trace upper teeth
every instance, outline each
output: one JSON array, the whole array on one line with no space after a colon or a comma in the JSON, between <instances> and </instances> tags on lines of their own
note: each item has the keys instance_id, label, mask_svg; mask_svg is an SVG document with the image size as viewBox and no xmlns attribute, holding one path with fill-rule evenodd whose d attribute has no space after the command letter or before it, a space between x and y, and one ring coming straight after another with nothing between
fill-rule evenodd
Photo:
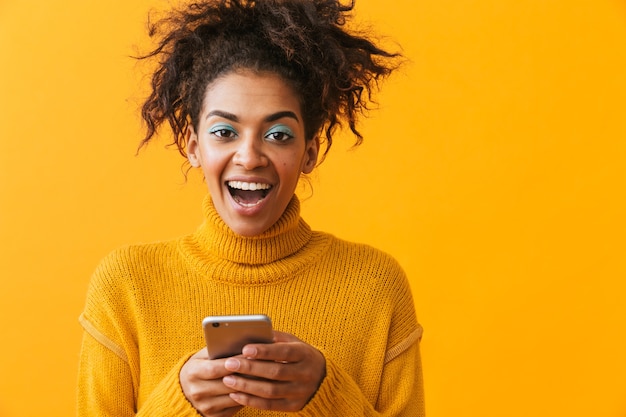
<instances>
[{"instance_id":1,"label":"upper teeth","mask_svg":"<svg viewBox=\"0 0 626 417\"><path fill-rule=\"evenodd\" d=\"M228 184L229 187L242 190L249 190L253 191L258 190L265 190L270 188L271 186L269 184L259 183L254 183L238 181L229 181Z\"/></svg>"}]
</instances>

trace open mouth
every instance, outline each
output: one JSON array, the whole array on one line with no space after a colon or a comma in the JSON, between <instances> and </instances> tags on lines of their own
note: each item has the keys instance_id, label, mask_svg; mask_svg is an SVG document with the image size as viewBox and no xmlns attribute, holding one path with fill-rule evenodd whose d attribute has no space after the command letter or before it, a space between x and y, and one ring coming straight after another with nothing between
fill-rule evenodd
<instances>
[{"instance_id":1,"label":"open mouth","mask_svg":"<svg viewBox=\"0 0 626 417\"><path fill-rule=\"evenodd\" d=\"M227 183L228 189L235 202L245 207L252 207L258 205L267 195L272 187L270 184L238 181L228 181Z\"/></svg>"}]
</instances>

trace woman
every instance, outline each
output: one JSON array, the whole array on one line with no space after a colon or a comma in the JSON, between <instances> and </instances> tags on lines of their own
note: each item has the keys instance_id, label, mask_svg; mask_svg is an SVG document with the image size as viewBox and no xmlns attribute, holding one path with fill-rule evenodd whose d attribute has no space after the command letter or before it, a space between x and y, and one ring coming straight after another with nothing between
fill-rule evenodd
<instances>
[{"instance_id":1,"label":"woman","mask_svg":"<svg viewBox=\"0 0 626 417\"><path fill-rule=\"evenodd\" d=\"M343 24L351 8L334 1L238 0L195 3L174 12L153 26L150 33L160 39L156 50L142 58L159 58L152 82L152 92L142 108L148 131L143 144L149 142L163 122L168 122L174 132L174 142L193 167L202 169L209 192L203 203L205 221L194 233L172 241L132 246L116 250L101 262L92 279L81 321L84 331L79 378L78 415L145 416L244 416L283 415L288 412L304 416L420 416L424 414L419 343L422 329L416 320L411 294L404 272L393 258L369 246L346 242L325 233L312 231L301 217L295 190L301 174L311 173L320 158L320 135L324 135L327 153L338 124L345 121L360 142L356 122L378 80L393 71L395 55L382 50L365 37L348 32ZM236 357L209 360L199 324L206 315L265 314L271 317L276 330L273 344L250 344Z\"/></svg>"}]
</instances>

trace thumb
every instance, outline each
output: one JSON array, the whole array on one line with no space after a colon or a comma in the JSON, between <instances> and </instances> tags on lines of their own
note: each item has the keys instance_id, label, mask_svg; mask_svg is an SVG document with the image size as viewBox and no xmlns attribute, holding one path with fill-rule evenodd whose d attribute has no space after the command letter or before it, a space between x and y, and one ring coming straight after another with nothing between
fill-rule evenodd
<instances>
[{"instance_id":1,"label":"thumb","mask_svg":"<svg viewBox=\"0 0 626 417\"><path fill-rule=\"evenodd\" d=\"M191 356L190 359L208 359L208 352L206 347L203 348Z\"/></svg>"},{"instance_id":2,"label":"thumb","mask_svg":"<svg viewBox=\"0 0 626 417\"><path fill-rule=\"evenodd\" d=\"M302 342L300 339L293 335L289 333L277 331L275 329L274 334L274 342L282 342L286 343L295 342Z\"/></svg>"}]
</instances>

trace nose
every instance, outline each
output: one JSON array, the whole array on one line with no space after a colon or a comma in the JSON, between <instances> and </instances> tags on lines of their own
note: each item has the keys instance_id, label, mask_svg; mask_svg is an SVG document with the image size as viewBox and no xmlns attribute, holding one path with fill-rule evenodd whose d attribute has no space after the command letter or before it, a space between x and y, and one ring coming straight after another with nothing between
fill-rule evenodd
<instances>
[{"instance_id":1,"label":"nose","mask_svg":"<svg viewBox=\"0 0 626 417\"><path fill-rule=\"evenodd\" d=\"M237 148L233 157L233 162L247 170L253 170L256 168L267 166L269 161L264 152L263 141L252 135L248 135L241 137L237 143Z\"/></svg>"}]
</instances>

